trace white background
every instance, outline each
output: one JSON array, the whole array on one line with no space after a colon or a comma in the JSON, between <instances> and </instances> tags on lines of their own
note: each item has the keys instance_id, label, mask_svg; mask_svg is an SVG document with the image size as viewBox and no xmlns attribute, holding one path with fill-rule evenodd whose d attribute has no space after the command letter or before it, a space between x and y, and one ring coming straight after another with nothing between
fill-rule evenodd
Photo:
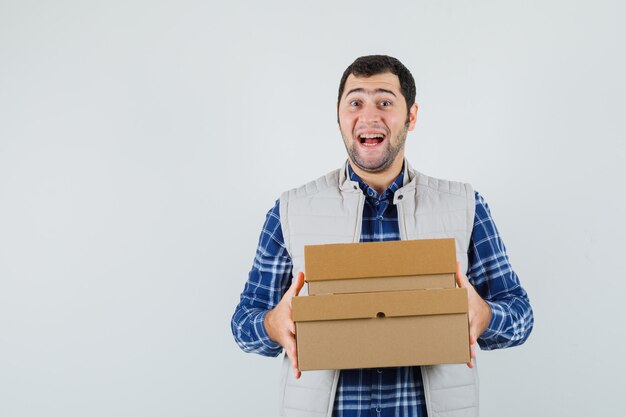
<instances>
[{"instance_id":1,"label":"white background","mask_svg":"<svg viewBox=\"0 0 626 417\"><path fill-rule=\"evenodd\" d=\"M379 52L396 56L412 71L417 81L418 124L407 140L407 157L417 169L434 176L470 182L488 201L515 268L531 298L537 324L526 346L479 354L483 416L620 416L625 414L624 314L623 239L626 232L624 211L626 59L624 53L626 7L622 1L378 1L306 2L110 1L0 1L0 416L276 416L279 360L241 352L232 339L229 321L249 271L264 217L280 193L338 167L346 156L336 123L336 93L341 73L357 56Z\"/></svg>"}]
</instances>

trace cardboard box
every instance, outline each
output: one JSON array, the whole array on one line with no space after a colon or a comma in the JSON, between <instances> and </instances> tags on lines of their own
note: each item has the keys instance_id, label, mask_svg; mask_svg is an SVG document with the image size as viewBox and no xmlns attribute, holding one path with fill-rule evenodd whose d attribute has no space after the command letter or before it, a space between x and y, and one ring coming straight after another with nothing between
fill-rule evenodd
<instances>
[{"instance_id":1,"label":"cardboard box","mask_svg":"<svg viewBox=\"0 0 626 417\"><path fill-rule=\"evenodd\" d=\"M310 295L421 289L455 288L456 252L454 239L430 239L428 240L417 240L305 246L305 277Z\"/></svg>"},{"instance_id":2,"label":"cardboard box","mask_svg":"<svg viewBox=\"0 0 626 417\"><path fill-rule=\"evenodd\" d=\"M296 324L298 359L300 370L341 369L459 363L470 362L467 290L455 288L456 252L454 239L434 239L426 240L305 246L305 275L309 288L309 296L295 297L292 302L294 320Z\"/></svg>"},{"instance_id":3,"label":"cardboard box","mask_svg":"<svg viewBox=\"0 0 626 417\"><path fill-rule=\"evenodd\" d=\"M342 369L421 365L447 363L467 363L470 359L467 311L467 289L443 289L328 295L297 297L293 299L293 316L297 329L298 362L300 370Z\"/></svg>"}]
</instances>

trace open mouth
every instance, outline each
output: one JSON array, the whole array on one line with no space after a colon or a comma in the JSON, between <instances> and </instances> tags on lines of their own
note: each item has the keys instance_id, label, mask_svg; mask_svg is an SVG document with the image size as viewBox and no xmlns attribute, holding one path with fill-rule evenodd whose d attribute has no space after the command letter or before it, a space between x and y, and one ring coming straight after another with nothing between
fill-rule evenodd
<instances>
[{"instance_id":1,"label":"open mouth","mask_svg":"<svg viewBox=\"0 0 626 417\"><path fill-rule=\"evenodd\" d=\"M385 137L386 136L380 133L365 133L360 135L359 136L359 140L361 144L365 146L372 147L377 145L384 141Z\"/></svg>"}]
</instances>

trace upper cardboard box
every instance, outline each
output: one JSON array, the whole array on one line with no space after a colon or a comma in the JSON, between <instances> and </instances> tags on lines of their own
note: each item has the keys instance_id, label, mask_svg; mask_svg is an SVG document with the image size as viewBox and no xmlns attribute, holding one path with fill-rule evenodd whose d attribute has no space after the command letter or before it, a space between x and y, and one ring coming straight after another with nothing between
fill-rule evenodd
<instances>
[{"instance_id":1,"label":"upper cardboard box","mask_svg":"<svg viewBox=\"0 0 626 417\"><path fill-rule=\"evenodd\" d=\"M454 239L429 239L427 240L413 240L361 243L319 245L305 246L305 277L309 287L309 295L330 294L444 288L455 288L454 276L456 269L456 249Z\"/></svg>"}]
</instances>

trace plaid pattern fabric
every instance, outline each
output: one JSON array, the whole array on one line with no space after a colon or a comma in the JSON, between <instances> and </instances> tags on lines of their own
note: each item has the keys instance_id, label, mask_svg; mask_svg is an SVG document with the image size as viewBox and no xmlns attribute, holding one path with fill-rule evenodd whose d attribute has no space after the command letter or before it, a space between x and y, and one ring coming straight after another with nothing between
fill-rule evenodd
<instances>
[{"instance_id":1,"label":"plaid pattern fabric","mask_svg":"<svg viewBox=\"0 0 626 417\"><path fill-rule=\"evenodd\" d=\"M533 325L533 316L526 292L521 287L517 276L510 266L504 245L495 226L488 207L482 196L475 192L476 210L473 232L468 252L469 262L468 278L477 291L491 306L492 318L486 330L478 341L481 348L486 350L509 347L523 343L529 335ZM252 267L231 323L232 331L236 341L243 350L267 356L278 356L282 351L281 346L268 337L263 324L265 316L269 310L276 306L291 283L292 263L284 245L279 214L279 200L274 207L268 212ZM390 416L399 417L415 417L426 416L420 367L401 367L394 368L345 370L341 371L334 407L333 416L340 417ZM350 168L350 176L353 181L357 181L366 197L363 214L361 242L400 240L397 207L392 203L394 192L403 185L403 173L380 195L360 179Z\"/></svg>"}]
</instances>

